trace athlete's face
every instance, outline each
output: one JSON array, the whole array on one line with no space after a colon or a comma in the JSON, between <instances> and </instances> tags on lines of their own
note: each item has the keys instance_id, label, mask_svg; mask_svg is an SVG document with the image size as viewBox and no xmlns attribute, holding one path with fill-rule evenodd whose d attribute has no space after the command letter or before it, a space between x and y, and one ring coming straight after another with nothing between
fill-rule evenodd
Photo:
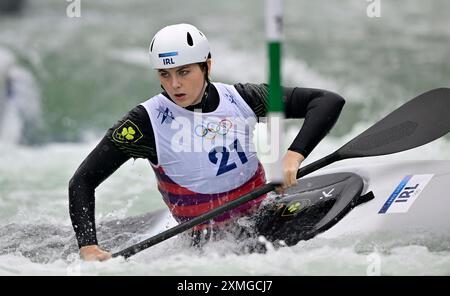
<instances>
[{"instance_id":1,"label":"athlete's face","mask_svg":"<svg viewBox=\"0 0 450 296\"><path fill-rule=\"evenodd\" d=\"M199 103L201 101L205 87L205 76L199 64L191 64L174 68L166 69L159 69L158 73L161 84L174 102L181 107L185 107ZM208 68L210 68L210 60L208 60Z\"/></svg>"}]
</instances>

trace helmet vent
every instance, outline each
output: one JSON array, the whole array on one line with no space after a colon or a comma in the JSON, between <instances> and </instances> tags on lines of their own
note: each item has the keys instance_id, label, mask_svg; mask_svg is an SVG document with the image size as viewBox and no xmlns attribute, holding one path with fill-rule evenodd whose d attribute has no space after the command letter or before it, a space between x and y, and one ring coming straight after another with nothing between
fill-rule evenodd
<instances>
[{"instance_id":1,"label":"helmet vent","mask_svg":"<svg viewBox=\"0 0 450 296\"><path fill-rule=\"evenodd\" d=\"M187 42L189 46L193 46L194 45L192 37L190 33L188 31L187 33Z\"/></svg>"},{"instance_id":2,"label":"helmet vent","mask_svg":"<svg viewBox=\"0 0 450 296\"><path fill-rule=\"evenodd\" d=\"M204 34L203 36L202 32L199 31L199 33L203 38Z\"/></svg>"},{"instance_id":3,"label":"helmet vent","mask_svg":"<svg viewBox=\"0 0 450 296\"><path fill-rule=\"evenodd\" d=\"M151 43L150 50L151 53L153 49L153 43L154 45L155 38L154 38Z\"/></svg>"}]
</instances>

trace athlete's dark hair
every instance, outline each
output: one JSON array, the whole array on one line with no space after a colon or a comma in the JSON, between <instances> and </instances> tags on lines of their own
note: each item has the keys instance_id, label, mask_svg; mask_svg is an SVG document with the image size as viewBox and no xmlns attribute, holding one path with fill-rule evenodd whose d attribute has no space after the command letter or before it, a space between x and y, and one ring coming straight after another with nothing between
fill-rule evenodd
<instances>
[{"instance_id":1,"label":"athlete's dark hair","mask_svg":"<svg viewBox=\"0 0 450 296\"><path fill-rule=\"evenodd\" d=\"M203 72L205 73L205 79L208 83L210 82L208 68L207 62L205 61L206 62L202 62L198 63L198 64ZM211 57L211 53L208 54L208 59L212 58Z\"/></svg>"}]
</instances>

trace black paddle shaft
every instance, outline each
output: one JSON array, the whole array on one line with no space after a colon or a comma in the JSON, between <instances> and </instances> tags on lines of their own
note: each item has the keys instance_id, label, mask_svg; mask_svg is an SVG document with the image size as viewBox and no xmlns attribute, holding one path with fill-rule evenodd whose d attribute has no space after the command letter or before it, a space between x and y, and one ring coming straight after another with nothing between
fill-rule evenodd
<instances>
[{"instance_id":1,"label":"black paddle shaft","mask_svg":"<svg viewBox=\"0 0 450 296\"><path fill-rule=\"evenodd\" d=\"M450 88L439 88L427 92L407 102L333 153L300 169L297 174L297 179L339 160L350 158L383 155L399 152L424 145L447 134L450 130L450 117L447 113L450 109ZM213 218L275 189L275 184L269 183L224 205L218 207L204 214L178 225L159 234L123 250L113 254L113 257L122 256L127 258L141 251Z\"/></svg>"}]
</instances>

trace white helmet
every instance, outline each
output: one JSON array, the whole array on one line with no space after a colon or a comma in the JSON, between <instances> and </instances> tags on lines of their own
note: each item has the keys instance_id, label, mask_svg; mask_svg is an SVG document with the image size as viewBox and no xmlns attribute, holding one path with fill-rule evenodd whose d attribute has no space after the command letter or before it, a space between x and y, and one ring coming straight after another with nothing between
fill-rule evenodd
<instances>
[{"instance_id":1,"label":"white helmet","mask_svg":"<svg viewBox=\"0 0 450 296\"><path fill-rule=\"evenodd\" d=\"M150 59L153 69L162 69L171 68L194 63L205 62L210 56L210 48L209 43L205 35L193 25L187 24L178 24L165 27L156 33L151 42L149 47Z\"/></svg>"}]
</instances>

